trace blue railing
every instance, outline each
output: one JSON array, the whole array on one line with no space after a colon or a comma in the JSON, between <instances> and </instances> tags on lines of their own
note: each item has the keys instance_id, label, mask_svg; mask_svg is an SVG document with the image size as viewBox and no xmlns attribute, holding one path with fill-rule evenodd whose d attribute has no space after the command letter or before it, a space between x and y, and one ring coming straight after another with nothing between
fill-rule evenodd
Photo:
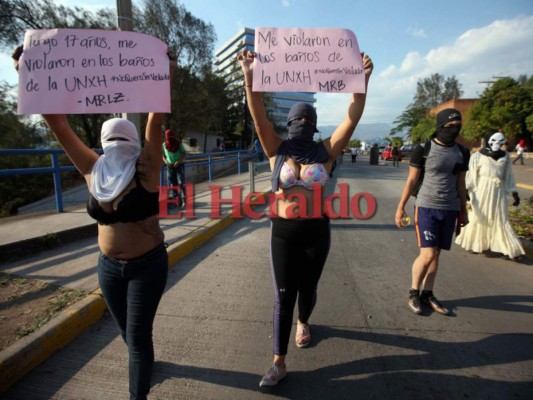
<instances>
[{"instance_id":1,"label":"blue railing","mask_svg":"<svg viewBox=\"0 0 533 400\"><path fill-rule=\"evenodd\" d=\"M59 165L59 155L65 152L61 149L0 149L0 157L5 156L30 155L39 154L50 154L51 158L51 167L27 168L4 169L0 171L0 176L6 176L47 173L52 173L53 175L56 210L59 214L64 211L60 174L64 172L76 171L75 167L71 165L65 166ZM232 160L237 160L237 171L239 175L242 170L242 162L255 158L255 152L251 150L235 150L222 152L198 154L188 154L185 163L185 167L196 165L208 165L208 177L209 181L213 181L213 167L215 164ZM165 166L162 166L160 181L161 185L166 185L165 176ZM99 148L95 151L101 151Z\"/></svg>"}]
</instances>

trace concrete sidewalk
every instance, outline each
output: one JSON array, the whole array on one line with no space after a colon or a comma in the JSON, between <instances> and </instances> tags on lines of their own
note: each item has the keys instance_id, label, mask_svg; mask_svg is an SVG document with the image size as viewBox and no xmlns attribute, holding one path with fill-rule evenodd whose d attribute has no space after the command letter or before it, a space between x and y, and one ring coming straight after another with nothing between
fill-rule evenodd
<instances>
[{"instance_id":1,"label":"concrete sidewalk","mask_svg":"<svg viewBox=\"0 0 533 400\"><path fill-rule=\"evenodd\" d=\"M88 296L59 315L37 331L18 341L0 353L0 394L28 372L67 344L102 317L106 307L98 285L96 264L99 251L97 243L97 227L95 221L88 216L84 204L59 214L43 211L4 219L0 225L0 251L3 261L0 265L2 272L28 278L37 279L60 286L88 292ZM217 195L211 190L220 191L219 198L227 200L232 198L232 187L242 196L234 199L241 209L242 200L250 193L250 178L247 172L239 175L233 175L194 185L194 204L189 208L188 219L184 214L188 211L171 205L167 212L162 210L168 216L159 220L165 236L165 241L168 245L169 265L172 265L209 239L233 223L235 219L229 217L232 204L223 204L218 208L212 204ZM270 172L263 167L255 177L254 192L263 193L270 190ZM48 202L40 201L40 209L54 208L54 199L50 198ZM86 189L80 188L72 192L81 199L87 199ZM15 255L15 261L4 261ZM47 246L54 246L49 250L44 250Z\"/></svg>"},{"instance_id":2,"label":"concrete sidewalk","mask_svg":"<svg viewBox=\"0 0 533 400\"><path fill-rule=\"evenodd\" d=\"M222 233L170 267L167 287L159 308L154 326L155 365L150 400L207 399L257 400L284 399L449 399L492 400L508 399L529 400L533 394L533 330L532 261L517 263L468 253L457 246L443 255L437 294L453 315L445 317L425 309L421 316L408 310L407 299L411 263L418 251L412 227L397 229L391 221L407 171L405 163L399 169L383 166L376 167L363 164L354 166L347 164L341 166L328 186L347 183L351 193L372 192L379 201L379 212L370 220L332 220L331 251L319 285L318 300L310 322L314 342L306 349L297 349L294 343L294 328L291 335L287 362L290 374L275 388L258 388L259 379L269 368L272 357L272 314L273 292L269 262L270 223L266 218L237 220ZM4 400L60 400L128 399L128 357L127 350L111 317L105 316L70 344L41 364L1 396Z\"/></svg>"},{"instance_id":3,"label":"concrete sidewalk","mask_svg":"<svg viewBox=\"0 0 533 400\"><path fill-rule=\"evenodd\" d=\"M106 308L98 286L96 271L98 248L96 240L96 224L86 213L84 204L77 207L74 200L67 212L59 214L44 211L2 220L0 224L0 251L19 249L22 253L31 251L32 244L48 245L59 241L62 246L35 254L18 261L2 262L0 269L5 272L25 277L43 280L58 285L75 289L82 289L90 293L85 299L64 312L32 335L20 340L0 354L0 394L25 374L48 358L52 354L65 346L87 328L102 317ZM234 220L230 218L213 219L211 215L212 197L210 186L222 187L222 199L231 197L230 186L242 186L242 197L250 193L248 172L194 185L196 219L165 218L160 221L168 246L170 266L191 252L211 237L232 224ZM513 166L521 197L524 201L533 194L531 166ZM270 188L270 172L262 172L256 178L255 192L267 192ZM83 188L73 192L73 196L78 197L83 204L87 195ZM358 169L369 162L360 157ZM53 199L50 199L49 209L54 210ZM169 216L176 215L177 209L172 209ZM221 208L226 212L231 206L225 205ZM385 162L380 168L388 169Z\"/></svg>"}]
</instances>

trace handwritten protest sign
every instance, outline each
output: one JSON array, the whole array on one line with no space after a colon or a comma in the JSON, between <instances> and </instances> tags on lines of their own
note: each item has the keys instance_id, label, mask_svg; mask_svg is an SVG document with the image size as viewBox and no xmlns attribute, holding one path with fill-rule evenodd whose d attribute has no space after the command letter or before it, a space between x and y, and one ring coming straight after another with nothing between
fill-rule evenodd
<instances>
[{"instance_id":1,"label":"handwritten protest sign","mask_svg":"<svg viewBox=\"0 0 533 400\"><path fill-rule=\"evenodd\" d=\"M253 91L292 92L318 92L365 93L364 76L364 71L358 43L354 33L346 29L292 28L255 28L255 47L256 57L254 65Z\"/></svg>"},{"instance_id":2,"label":"handwritten protest sign","mask_svg":"<svg viewBox=\"0 0 533 400\"><path fill-rule=\"evenodd\" d=\"M158 38L137 32L79 29L52 29L50 30L28 30L25 35L24 44L24 51L19 61L19 69L18 114L62 114L136 112L170 112L169 63L166 44Z\"/></svg>"}]
</instances>

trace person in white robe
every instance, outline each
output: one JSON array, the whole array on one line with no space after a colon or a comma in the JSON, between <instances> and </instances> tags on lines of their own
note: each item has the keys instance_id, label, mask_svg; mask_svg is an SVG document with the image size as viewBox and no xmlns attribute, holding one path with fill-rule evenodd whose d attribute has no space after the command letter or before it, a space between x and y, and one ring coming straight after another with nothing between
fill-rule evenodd
<instances>
[{"instance_id":1,"label":"person in white robe","mask_svg":"<svg viewBox=\"0 0 533 400\"><path fill-rule=\"evenodd\" d=\"M506 139L502 132L492 131L485 135L485 146L471 156L466 177L466 186L469 194L471 207L469 214L470 223L465 227L457 237L455 242L466 250L476 253L481 253L487 250L501 254L506 258L518 261L525 252L509 220L509 212L508 193L512 194L514 201L513 206L518 206L520 202L513 175L511 161L509 153L501 149Z\"/></svg>"}]
</instances>

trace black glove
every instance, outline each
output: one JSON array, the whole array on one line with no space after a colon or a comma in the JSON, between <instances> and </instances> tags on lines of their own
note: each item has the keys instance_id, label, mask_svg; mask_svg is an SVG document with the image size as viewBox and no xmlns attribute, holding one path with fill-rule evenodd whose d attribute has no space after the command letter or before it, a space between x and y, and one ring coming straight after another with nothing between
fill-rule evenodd
<instances>
[{"instance_id":1,"label":"black glove","mask_svg":"<svg viewBox=\"0 0 533 400\"><path fill-rule=\"evenodd\" d=\"M513 199L515 200L513 204L512 205L516 207L517 206L520 204L520 198L517 192L513 192L512 195Z\"/></svg>"}]
</instances>

